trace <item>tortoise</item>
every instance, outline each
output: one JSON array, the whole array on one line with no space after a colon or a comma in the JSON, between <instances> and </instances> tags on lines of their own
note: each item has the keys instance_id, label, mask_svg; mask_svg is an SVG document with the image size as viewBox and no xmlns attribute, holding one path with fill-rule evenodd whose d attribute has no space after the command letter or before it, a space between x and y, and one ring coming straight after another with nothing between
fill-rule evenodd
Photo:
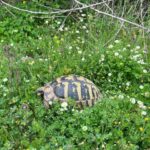
<instances>
[{"instance_id":1,"label":"tortoise","mask_svg":"<svg viewBox=\"0 0 150 150\"><path fill-rule=\"evenodd\" d=\"M101 99L102 96L99 90L93 82L81 76L75 75L70 75L66 76L62 76L44 85L44 86L37 89L37 94L43 96L44 100L44 104L46 108L49 108L53 101L57 100L61 102L67 102L68 98L70 98L76 101L76 104L82 107L85 106L93 106L96 102L97 100Z\"/></svg>"}]
</instances>

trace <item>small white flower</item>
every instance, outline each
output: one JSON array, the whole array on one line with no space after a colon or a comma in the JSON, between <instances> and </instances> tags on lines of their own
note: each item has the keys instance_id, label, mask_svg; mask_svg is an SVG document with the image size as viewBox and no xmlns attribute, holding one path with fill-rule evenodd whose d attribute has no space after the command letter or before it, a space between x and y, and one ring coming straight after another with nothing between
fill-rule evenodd
<instances>
[{"instance_id":1,"label":"small white flower","mask_svg":"<svg viewBox=\"0 0 150 150\"><path fill-rule=\"evenodd\" d=\"M62 23L60 22L59 20L57 23L58 25Z\"/></svg>"},{"instance_id":2,"label":"small white flower","mask_svg":"<svg viewBox=\"0 0 150 150\"><path fill-rule=\"evenodd\" d=\"M54 103L51 101L48 102L50 106L51 105Z\"/></svg>"},{"instance_id":3,"label":"small white flower","mask_svg":"<svg viewBox=\"0 0 150 150\"><path fill-rule=\"evenodd\" d=\"M85 58L84 57L80 60L85 61Z\"/></svg>"},{"instance_id":4,"label":"small white flower","mask_svg":"<svg viewBox=\"0 0 150 150\"><path fill-rule=\"evenodd\" d=\"M68 106L67 102L62 102L61 105L61 107L66 108Z\"/></svg>"},{"instance_id":5,"label":"small white flower","mask_svg":"<svg viewBox=\"0 0 150 150\"><path fill-rule=\"evenodd\" d=\"M9 45L13 47L15 45L12 43Z\"/></svg>"},{"instance_id":6,"label":"small white flower","mask_svg":"<svg viewBox=\"0 0 150 150\"><path fill-rule=\"evenodd\" d=\"M76 110L72 109L72 113L73 112Z\"/></svg>"},{"instance_id":7,"label":"small white flower","mask_svg":"<svg viewBox=\"0 0 150 150\"><path fill-rule=\"evenodd\" d=\"M119 95L118 98L123 99L125 97L123 95Z\"/></svg>"},{"instance_id":8,"label":"small white flower","mask_svg":"<svg viewBox=\"0 0 150 150\"><path fill-rule=\"evenodd\" d=\"M108 47L109 49L113 48L113 45L109 45Z\"/></svg>"},{"instance_id":9,"label":"small white flower","mask_svg":"<svg viewBox=\"0 0 150 150\"><path fill-rule=\"evenodd\" d=\"M145 92L144 95L144 96L148 98L150 95L150 93L149 92Z\"/></svg>"},{"instance_id":10,"label":"small white flower","mask_svg":"<svg viewBox=\"0 0 150 150\"><path fill-rule=\"evenodd\" d=\"M139 86L140 89L144 89L144 86L142 85Z\"/></svg>"},{"instance_id":11,"label":"small white flower","mask_svg":"<svg viewBox=\"0 0 150 150\"><path fill-rule=\"evenodd\" d=\"M113 41L117 44L118 43L120 43L120 41L118 40Z\"/></svg>"},{"instance_id":12,"label":"small white flower","mask_svg":"<svg viewBox=\"0 0 150 150\"><path fill-rule=\"evenodd\" d=\"M123 51L126 51L128 49L124 48L123 47Z\"/></svg>"},{"instance_id":13,"label":"small white flower","mask_svg":"<svg viewBox=\"0 0 150 150\"><path fill-rule=\"evenodd\" d=\"M86 30L86 33L89 33L89 30Z\"/></svg>"},{"instance_id":14,"label":"small white flower","mask_svg":"<svg viewBox=\"0 0 150 150\"><path fill-rule=\"evenodd\" d=\"M78 54L82 54L82 51L78 51Z\"/></svg>"},{"instance_id":15,"label":"small white flower","mask_svg":"<svg viewBox=\"0 0 150 150\"><path fill-rule=\"evenodd\" d=\"M130 43L129 45L128 43L127 47L131 47Z\"/></svg>"},{"instance_id":16,"label":"small white flower","mask_svg":"<svg viewBox=\"0 0 150 150\"><path fill-rule=\"evenodd\" d=\"M3 82L7 82L8 80L8 78L4 78L3 81Z\"/></svg>"},{"instance_id":17,"label":"small white flower","mask_svg":"<svg viewBox=\"0 0 150 150\"><path fill-rule=\"evenodd\" d=\"M140 46L136 46L135 50L136 48L136 50L140 49Z\"/></svg>"},{"instance_id":18,"label":"small white flower","mask_svg":"<svg viewBox=\"0 0 150 150\"><path fill-rule=\"evenodd\" d=\"M81 48L77 47L75 48L78 50Z\"/></svg>"},{"instance_id":19,"label":"small white flower","mask_svg":"<svg viewBox=\"0 0 150 150\"><path fill-rule=\"evenodd\" d=\"M77 33L79 33L78 29L76 32Z\"/></svg>"},{"instance_id":20,"label":"small white flower","mask_svg":"<svg viewBox=\"0 0 150 150\"><path fill-rule=\"evenodd\" d=\"M46 19L45 24L48 24L50 22L47 20Z\"/></svg>"},{"instance_id":21,"label":"small white flower","mask_svg":"<svg viewBox=\"0 0 150 150\"><path fill-rule=\"evenodd\" d=\"M64 108L60 108L60 111L64 111Z\"/></svg>"},{"instance_id":22,"label":"small white flower","mask_svg":"<svg viewBox=\"0 0 150 150\"><path fill-rule=\"evenodd\" d=\"M37 38L40 40L42 40L42 37Z\"/></svg>"},{"instance_id":23,"label":"small white flower","mask_svg":"<svg viewBox=\"0 0 150 150\"><path fill-rule=\"evenodd\" d=\"M130 86L130 82L128 82L127 81L126 86Z\"/></svg>"},{"instance_id":24,"label":"small white flower","mask_svg":"<svg viewBox=\"0 0 150 150\"><path fill-rule=\"evenodd\" d=\"M5 93L3 93L3 95L5 98L7 94Z\"/></svg>"},{"instance_id":25,"label":"small white flower","mask_svg":"<svg viewBox=\"0 0 150 150\"><path fill-rule=\"evenodd\" d=\"M144 60L142 59L136 62L140 64L145 64Z\"/></svg>"},{"instance_id":26,"label":"small white flower","mask_svg":"<svg viewBox=\"0 0 150 150\"><path fill-rule=\"evenodd\" d=\"M72 46L69 46L70 51L72 48Z\"/></svg>"},{"instance_id":27,"label":"small white flower","mask_svg":"<svg viewBox=\"0 0 150 150\"><path fill-rule=\"evenodd\" d=\"M25 78L25 82L28 83L31 81L26 79Z\"/></svg>"},{"instance_id":28,"label":"small white flower","mask_svg":"<svg viewBox=\"0 0 150 150\"><path fill-rule=\"evenodd\" d=\"M82 17L86 16L86 14L81 14Z\"/></svg>"},{"instance_id":29,"label":"small white flower","mask_svg":"<svg viewBox=\"0 0 150 150\"><path fill-rule=\"evenodd\" d=\"M112 76L112 74L110 73L108 73L108 76Z\"/></svg>"},{"instance_id":30,"label":"small white flower","mask_svg":"<svg viewBox=\"0 0 150 150\"><path fill-rule=\"evenodd\" d=\"M86 26L82 26L83 29L86 29Z\"/></svg>"},{"instance_id":31,"label":"small white flower","mask_svg":"<svg viewBox=\"0 0 150 150\"><path fill-rule=\"evenodd\" d=\"M131 98L130 100L132 104L135 104L136 103L136 99L135 98Z\"/></svg>"},{"instance_id":32,"label":"small white flower","mask_svg":"<svg viewBox=\"0 0 150 150\"><path fill-rule=\"evenodd\" d=\"M142 111L141 113L143 116L147 115L147 112L146 111Z\"/></svg>"},{"instance_id":33,"label":"small white flower","mask_svg":"<svg viewBox=\"0 0 150 150\"><path fill-rule=\"evenodd\" d=\"M139 106L143 105L143 102L138 100L137 102Z\"/></svg>"},{"instance_id":34,"label":"small white flower","mask_svg":"<svg viewBox=\"0 0 150 150\"><path fill-rule=\"evenodd\" d=\"M66 30L64 31L68 31L68 28L67 27L63 28Z\"/></svg>"},{"instance_id":35,"label":"small white flower","mask_svg":"<svg viewBox=\"0 0 150 150\"><path fill-rule=\"evenodd\" d=\"M87 129L87 126L83 126L82 129L83 131L87 131L88 127Z\"/></svg>"},{"instance_id":36,"label":"small white flower","mask_svg":"<svg viewBox=\"0 0 150 150\"><path fill-rule=\"evenodd\" d=\"M83 44L86 42L83 40L80 42Z\"/></svg>"},{"instance_id":37,"label":"small white flower","mask_svg":"<svg viewBox=\"0 0 150 150\"><path fill-rule=\"evenodd\" d=\"M79 18L81 22L83 22L83 18L79 17L81 18Z\"/></svg>"},{"instance_id":38,"label":"small white flower","mask_svg":"<svg viewBox=\"0 0 150 150\"><path fill-rule=\"evenodd\" d=\"M147 70L145 69L144 68L143 73L147 73Z\"/></svg>"},{"instance_id":39,"label":"small white flower","mask_svg":"<svg viewBox=\"0 0 150 150\"><path fill-rule=\"evenodd\" d=\"M117 52L116 51L114 55L116 56L119 56L119 53Z\"/></svg>"},{"instance_id":40,"label":"small white flower","mask_svg":"<svg viewBox=\"0 0 150 150\"><path fill-rule=\"evenodd\" d=\"M139 105L139 109L140 108L144 110L146 110L147 107L144 105Z\"/></svg>"}]
</instances>

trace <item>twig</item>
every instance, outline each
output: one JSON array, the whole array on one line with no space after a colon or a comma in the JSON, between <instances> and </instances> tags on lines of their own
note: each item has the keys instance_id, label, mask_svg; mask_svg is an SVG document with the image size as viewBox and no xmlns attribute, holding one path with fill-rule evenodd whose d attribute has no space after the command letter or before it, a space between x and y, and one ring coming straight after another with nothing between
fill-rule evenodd
<instances>
[{"instance_id":1,"label":"twig","mask_svg":"<svg viewBox=\"0 0 150 150\"><path fill-rule=\"evenodd\" d=\"M17 17L6 7L4 7L6 10L7 11L14 17Z\"/></svg>"},{"instance_id":2,"label":"twig","mask_svg":"<svg viewBox=\"0 0 150 150\"><path fill-rule=\"evenodd\" d=\"M88 5L81 7L69 9L56 11L50 12L35 11L24 9L16 7L10 4L5 2L2 0L0 0L0 2L4 5L5 5L9 7L20 11L29 13L34 14L46 15L51 14L57 14L66 13L67 12L80 10L92 7L103 4L104 2L95 3L95 4ZM108 0L111 1L113 0Z\"/></svg>"},{"instance_id":3,"label":"twig","mask_svg":"<svg viewBox=\"0 0 150 150\"><path fill-rule=\"evenodd\" d=\"M110 14L96 9L94 8L93 7L93 6L87 5L89 6L90 6L91 9L101 14L114 18L123 22L125 22L135 26L142 29L147 30L147 32L150 32L150 28L147 28L141 25L134 22L132 22L123 18ZM77 0L75 0L75 2L85 7L86 6L87 6L86 4L82 3Z\"/></svg>"},{"instance_id":4,"label":"twig","mask_svg":"<svg viewBox=\"0 0 150 150\"><path fill-rule=\"evenodd\" d=\"M116 38L119 33L124 25L124 21L123 23L122 21L120 27L114 35L115 36L111 37L111 39L107 41L104 45L104 47L109 43L115 38ZM124 15L125 7L125 3L124 5L121 17L125 16Z\"/></svg>"}]
</instances>

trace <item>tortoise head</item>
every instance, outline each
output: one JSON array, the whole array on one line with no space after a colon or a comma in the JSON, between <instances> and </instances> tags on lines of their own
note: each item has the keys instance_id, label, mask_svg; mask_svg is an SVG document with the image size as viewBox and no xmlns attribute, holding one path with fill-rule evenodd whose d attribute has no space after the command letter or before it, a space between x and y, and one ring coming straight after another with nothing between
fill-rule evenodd
<instances>
[{"instance_id":1,"label":"tortoise head","mask_svg":"<svg viewBox=\"0 0 150 150\"><path fill-rule=\"evenodd\" d=\"M56 97L52 86L48 85L44 85L46 86L41 87L36 90L37 94L38 95L42 96L43 99L44 97L44 106L47 108L49 108L49 105L51 105L53 100L54 100L55 96Z\"/></svg>"}]
</instances>

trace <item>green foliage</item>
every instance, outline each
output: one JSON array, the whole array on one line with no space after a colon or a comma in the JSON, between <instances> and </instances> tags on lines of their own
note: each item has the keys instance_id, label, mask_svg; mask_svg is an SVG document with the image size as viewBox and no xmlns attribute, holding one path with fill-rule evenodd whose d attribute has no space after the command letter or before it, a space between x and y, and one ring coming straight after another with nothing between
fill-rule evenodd
<instances>
[{"instance_id":1,"label":"green foliage","mask_svg":"<svg viewBox=\"0 0 150 150\"><path fill-rule=\"evenodd\" d=\"M93 13L87 12L79 12L72 15L78 22L69 16L61 29L64 19L54 16L44 19L40 16L35 16L24 13L18 15L19 12L13 12L16 17L12 16L2 8L0 11L1 16L0 29L0 123L0 145L1 149L77 149L145 149L150 147L150 141L149 137L150 133L149 112L150 89L149 58L149 52L142 47L144 42L149 48L149 38L146 34L143 41L143 34L141 30L134 30L130 33L124 29L121 29L117 37L106 45L106 44L118 29L119 25L113 22L95 17ZM90 79L98 86L103 94L104 100L91 108L86 108L82 111L75 108L74 103L70 102L66 110L56 102L51 109L47 110L44 107L42 102L35 92L37 88L59 76L69 74L76 74L81 75ZM55 2L53 7L57 8L70 7L68 1L61 1L61 7L59 3ZM26 5L20 4L22 8L26 8Z\"/></svg>"}]
</instances>

